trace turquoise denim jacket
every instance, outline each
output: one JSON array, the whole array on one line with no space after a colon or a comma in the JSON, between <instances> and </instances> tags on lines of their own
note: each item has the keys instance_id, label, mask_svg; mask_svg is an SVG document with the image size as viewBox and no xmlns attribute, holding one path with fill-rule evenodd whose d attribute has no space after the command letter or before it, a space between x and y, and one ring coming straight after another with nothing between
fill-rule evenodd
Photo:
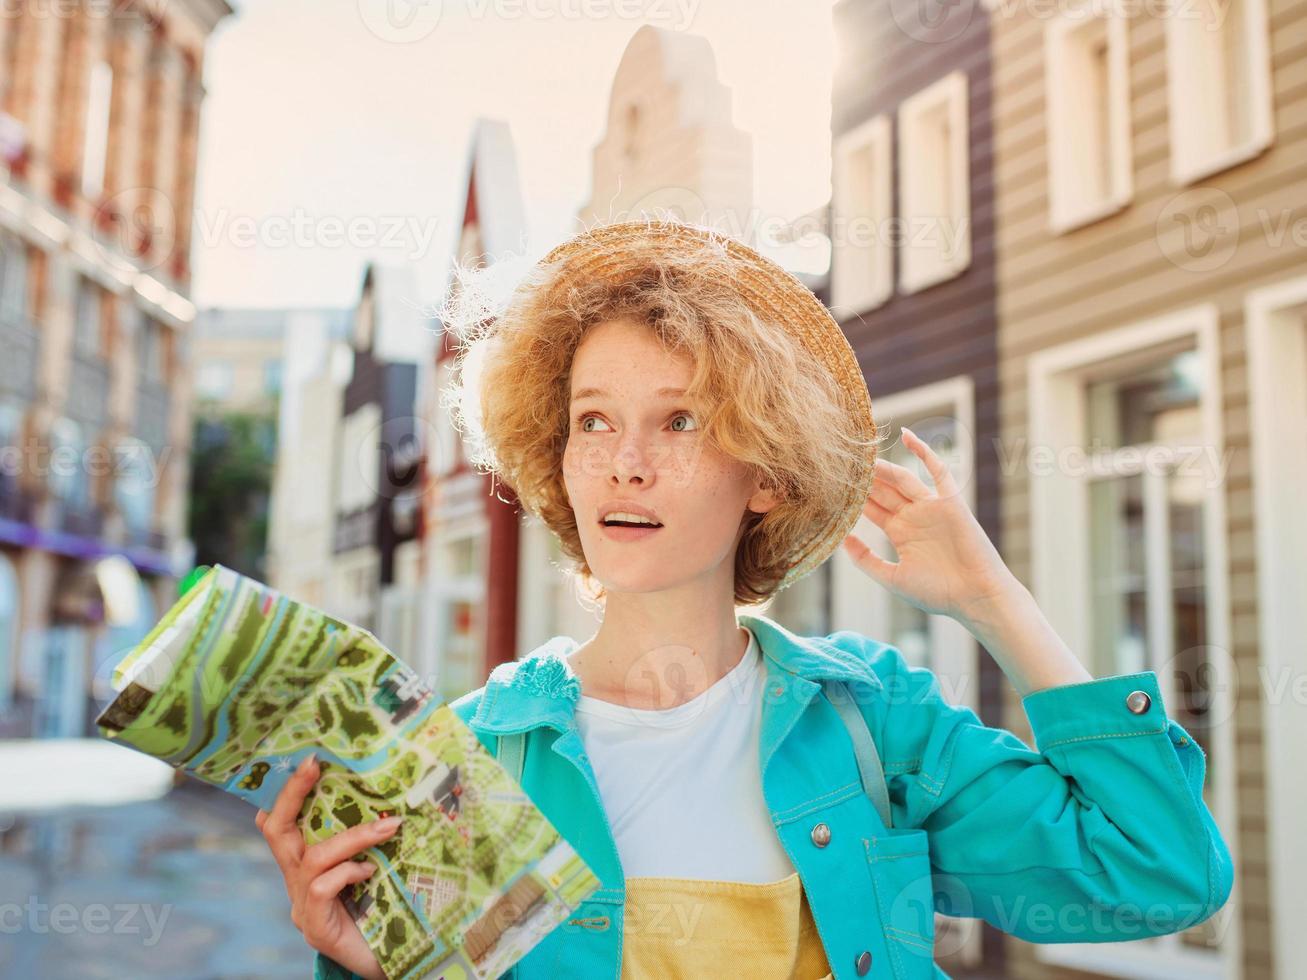
<instances>
[{"instance_id":1,"label":"turquoise denim jacket","mask_svg":"<svg viewBox=\"0 0 1307 980\"><path fill-rule=\"evenodd\" d=\"M763 793L780 840L798 872L835 980L860 976L909 978L948 977L933 961L934 913L983 919L1005 932L1036 943L1123 941L1176 932L1210 918L1227 900L1233 883L1232 857L1202 796L1206 755L1182 726L1167 718L1155 671L1126 674L1036 691L1022 698L1037 751L1009 731L984 726L972 710L946 702L933 672L908 665L897 649L847 630L805 639L763 616L739 615L762 647L767 674L760 738ZM496 667L485 685L451 704L493 754L501 734L527 731L522 784L527 793L596 873L603 885L506 974L516 980L553 980L559 976L619 980L622 949L625 877L572 712L581 686L564 659L577 643L558 635L523 660ZM827 677L847 682L879 748L890 796L892 829L887 829L861 784L848 732L821 687ZM321 954L314 973L319 980L352 976ZM826 840L812 831L820 823L830 830Z\"/></svg>"}]
</instances>

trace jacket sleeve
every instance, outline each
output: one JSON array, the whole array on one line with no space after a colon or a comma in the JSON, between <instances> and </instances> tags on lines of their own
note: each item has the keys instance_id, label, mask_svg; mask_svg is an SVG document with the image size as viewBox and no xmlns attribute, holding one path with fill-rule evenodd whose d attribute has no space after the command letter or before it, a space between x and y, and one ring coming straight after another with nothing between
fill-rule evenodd
<instances>
[{"instance_id":1,"label":"jacket sleeve","mask_svg":"<svg viewBox=\"0 0 1307 980\"><path fill-rule=\"evenodd\" d=\"M983 919L1003 931L1036 943L1121 941L1179 932L1209 918L1227 901L1234 880L1230 852L1202 795L1206 755L1182 726L1167 717L1155 671L1118 675L1036 691L1023 698L1037 752L1010 731L985 726L971 709L946 702L933 672L909 665L895 647L860 638L882 686L863 709L880 741L895 826L926 830L937 910L945 914Z\"/></svg>"}]
</instances>

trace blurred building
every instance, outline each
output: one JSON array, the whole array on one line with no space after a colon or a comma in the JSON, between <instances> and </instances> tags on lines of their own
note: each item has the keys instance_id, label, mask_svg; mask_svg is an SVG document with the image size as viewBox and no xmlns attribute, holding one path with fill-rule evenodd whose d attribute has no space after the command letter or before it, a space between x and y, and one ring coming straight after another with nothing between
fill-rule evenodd
<instances>
[{"instance_id":1,"label":"blurred building","mask_svg":"<svg viewBox=\"0 0 1307 980\"><path fill-rule=\"evenodd\" d=\"M334 548L335 454L340 432L343 393L352 371L355 310L298 312L285 319L280 337L281 388L278 406L273 483L269 505L267 582L285 594L324 609L328 604L328 580ZM248 361L245 373L253 380L262 370Z\"/></svg>"},{"instance_id":2,"label":"blurred building","mask_svg":"<svg viewBox=\"0 0 1307 980\"><path fill-rule=\"evenodd\" d=\"M343 313L303 310L287 319L284 332L273 485L269 509L267 582L279 590L371 631L406 663L417 663L420 565L422 438L419 413L420 366L431 359L436 334L420 301L417 280L410 267L367 263L356 307Z\"/></svg>"},{"instance_id":3,"label":"blurred building","mask_svg":"<svg viewBox=\"0 0 1307 980\"><path fill-rule=\"evenodd\" d=\"M173 593L173 577L189 569L190 547L185 531L190 431L189 334L196 311L189 298L191 229L205 46L216 24L233 11L224 0L168 0L160 3L19 5L0 19L0 424L5 465L0 470L0 701L7 733L81 734L86 723L86 693ZM126 554L140 577L137 622L103 629L93 569L97 558Z\"/></svg>"},{"instance_id":4,"label":"blurred building","mask_svg":"<svg viewBox=\"0 0 1307 980\"><path fill-rule=\"evenodd\" d=\"M261 453L274 486L252 487L230 496L243 502L200 524L192 520L199 562L220 562L269 582L274 576L269 560L274 551L272 506L280 464L296 474L303 472L302 443L330 431L335 416L318 417L318 425L294 429L295 437L285 452L279 441L303 408L293 394L283 397L283 383L288 371L302 379L311 373L331 376L320 368L332 347L347 346L353 323L353 310L346 308L211 308L198 312L192 340L196 464L202 474L224 469L215 461L237 457L233 447L249 437L251 450ZM318 476L312 484L296 482L299 504L287 513L301 533L283 538L284 547L299 551L307 547L314 536L303 527L314 511L310 506L330 484ZM231 493L227 488L210 492L202 479L195 481L192 513L213 512L215 495ZM317 555L312 567L320 576L325 555ZM314 465L322 468L325 456L319 456ZM289 555L280 556L291 565L296 564ZM267 530L266 537L259 532L259 521ZM294 588L283 590L300 596Z\"/></svg>"},{"instance_id":5,"label":"blurred building","mask_svg":"<svg viewBox=\"0 0 1307 980\"><path fill-rule=\"evenodd\" d=\"M555 628L558 606L533 592L525 595L521 549L529 531L522 529L516 497L506 486L470 467L461 434L455 428L441 394L454 380L456 340L447 330L443 331L427 366L422 407L425 434L423 488L422 581L419 656L413 667L435 680L442 697L452 698L482 684L485 674L497 664L512 659L542 631ZM527 245L515 151L507 124L497 120L478 119L470 142L464 177L459 187L461 219L453 257L466 267L484 267L508 256L521 256ZM538 588L549 589L561 585L561 574L552 569L543 574ZM458 290L457 279L443 284L445 291Z\"/></svg>"},{"instance_id":6,"label":"blurred building","mask_svg":"<svg viewBox=\"0 0 1307 980\"><path fill-rule=\"evenodd\" d=\"M288 363L299 351L297 344L319 336L327 340L347 340L352 328L352 311L345 308L211 308L198 311L191 341L195 409L202 414L216 415L228 410L245 412L276 414Z\"/></svg>"},{"instance_id":7,"label":"blurred building","mask_svg":"<svg viewBox=\"0 0 1307 980\"><path fill-rule=\"evenodd\" d=\"M370 630L408 662L413 653L407 642L412 629L379 620L384 595L394 586L415 594L419 574L420 486L419 367L433 356L435 332L417 301L419 289L411 267L371 264L367 267L354 320L352 370L342 392L339 428L331 474L334 479L333 536L327 596L328 610Z\"/></svg>"},{"instance_id":8,"label":"blurred building","mask_svg":"<svg viewBox=\"0 0 1307 980\"><path fill-rule=\"evenodd\" d=\"M645 25L636 30L624 52L613 80L604 135L592 150L591 199L579 209L578 219L583 227L664 211L687 220L716 226L747 239L753 198L753 137L733 124L732 93L717 77L716 60L710 42L702 36Z\"/></svg>"},{"instance_id":9,"label":"blurred building","mask_svg":"<svg viewBox=\"0 0 1307 980\"><path fill-rule=\"evenodd\" d=\"M1231 899L1215 918L1178 934L1124 944L1078 944L1022 948L1013 960L1046 977L1084 970L1113 976L1286 977L1302 975L1292 892L1307 872L1307 846L1298 832L1307 795L1296 754L1307 741L1307 712L1277 684L1307 669L1301 638L1307 625L1301 569L1307 556L1307 527L1299 504L1307 490L1307 235L1307 60L1303 56L1307 4L1301 0L1237 0L1215 7L1114 14L1110 5L1048 17L993 5L993 102L1003 440L1014 462L1003 474L1008 555L1055 625L1096 676L1155 669L1169 715L1185 726L1206 753L1205 797L1235 857L1236 881Z\"/></svg>"}]
</instances>

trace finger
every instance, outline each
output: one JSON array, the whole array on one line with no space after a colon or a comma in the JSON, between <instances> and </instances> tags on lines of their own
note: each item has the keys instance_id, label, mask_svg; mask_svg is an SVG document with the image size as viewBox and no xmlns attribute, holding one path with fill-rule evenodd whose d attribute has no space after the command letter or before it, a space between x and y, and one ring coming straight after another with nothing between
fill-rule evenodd
<instances>
[{"instance_id":1,"label":"finger","mask_svg":"<svg viewBox=\"0 0 1307 980\"><path fill-rule=\"evenodd\" d=\"M917 500L931 496L931 491L911 469L882 458L875 461L875 471L882 476L910 501Z\"/></svg>"},{"instance_id":2,"label":"finger","mask_svg":"<svg viewBox=\"0 0 1307 980\"><path fill-rule=\"evenodd\" d=\"M319 875L311 881L306 891L300 929L307 936L322 932L329 923L334 912L332 905L342 891L351 884L368 879L376 870L376 865L370 862L346 860Z\"/></svg>"},{"instance_id":3,"label":"finger","mask_svg":"<svg viewBox=\"0 0 1307 980\"><path fill-rule=\"evenodd\" d=\"M261 831L269 815L267 811L259 808L256 813L255 818L256 825Z\"/></svg>"},{"instance_id":4,"label":"finger","mask_svg":"<svg viewBox=\"0 0 1307 980\"><path fill-rule=\"evenodd\" d=\"M401 824L403 818L389 817L355 826L307 848L301 860L301 866L311 875L316 876L391 837Z\"/></svg>"},{"instance_id":5,"label":"finger","mask_svg":"<svg viewBox=\"0 0 1307 980\"><path fill-rule=\"evenodd\" d=\"M874 581L888 589L892 583L897 564L886 560L877 554L855 535L847 535L842 543L846 552L858 567L869 575Z\"/></svg>"},{"instance_id":6,"label":"finger","mask_svg":"<svg viewBox=\"0 0 1307 980\"><path fill-rule=\"evenodd\" d=\"M864 505L862 513L866 516L878 527L884 532L885 526L894 515L891 511L869 496Z\"/></svg>"},{"instance_id":7,"label":"finger","mask_svg":"<svg viewBox=\"0 0 1307 980\"><path fill-rule=\"evenodd\" d=\"M886 471L878 470L873 480L869 495L869 499L875 500L879 505L892 514L912 502L891 483L879 477ZM875 466L879 467L883 464L879 461Z\"/></svg>"},{"instance_id":8,"label":"finger","mask_svg":"<svg viewBox=\"0 0 1307 980\"><path fill-rule=\"evenodd\" d=\"M297 825L297 818L305 799L320 773L314 757L309 755L287 781L278 795L269 816L264 823L263 830L270 843L278 841L293 844L298 840L298 848L292 847L291 854L298 856L303 850L303 839Z\"/></svg>"},{"instance_id":9,"label":"finger","mask_svg":"<svg viewBox=\"0 0 1307 980\"><path fill-rule=\"evenodd\" d=\"M958 492L958 487L947 465L928 444L908 428L902 428L905 444L925 465L939 496L951 496Z\"/></svg>"}]
</instances>

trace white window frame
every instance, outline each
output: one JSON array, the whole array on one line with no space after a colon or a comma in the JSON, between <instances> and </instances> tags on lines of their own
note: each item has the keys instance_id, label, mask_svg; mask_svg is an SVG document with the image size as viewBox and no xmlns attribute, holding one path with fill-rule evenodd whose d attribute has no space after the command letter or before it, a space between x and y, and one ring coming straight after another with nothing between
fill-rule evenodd
<instances>
[{"instance_id":1,"label":"white window frame","mask_svg":"<svg viewBox=\"0 0 1307 980\"><path fill-rule=\"evenodd\" d=\"M951 468L969 507L975 509L974 448L975 416L973 379L967 374L876 398L877 426L906 421L910 428L913 420L933 415L949 415L956 419L961 462ZM850 629L873 638L887 635L892 597L863 573L842 548L832 554L832 629ZM959 624L948 616L931 616L932 649L941 652L932 669L941 679L941 686L952 701L967 705L978 712L977 651L975 639ZM852 531L885 558L889 555L887 536L863 514Z\"/></svg>"},{"instance_id":2,"label":"white window frame","mask_svg":"<svg viewBox=\"0 0 1307 980\"><path fill-rule=\"evenodd\" d=\"M838 315L863 313L883 305L893 294L893 247L886 231L893 215L891 128L889 116L883 112L837 138L833 158L832 297L832 305ZM859 165L859 157L870 155L870 169ZM865 209L856 202L860 196L869 202Z\"/></svg>"},{"instance_id":3,"label":"white window frame","mask_svg":"<svg viewBox=\"0 0 1307 980\"><path fill-rule=\"evenodd\" d=\"M1267 685L1262 700L1267 791L1267 853L1275 856L1268 869L1275 963L1290 964L1301 958L1292 901L1307 869L1307 843L1298 829L1307 806L1307 785L1299 776L1302 746L1307 744L1307 715L1292 686L1305 672L1302 637L1307 634L1307 608L1302 601L1299 577L1285 572L1300 566L1307 549L1307 524L1300 503L1307 498L1307 458L1290 448L1304 442L1300 422L1307 414L1307 397L1300 372L1307 361L1307 275L1249 292L1244 304L1250 400L1254 530L1257 553L1259 682ZM1282 698L1270 697L1287 676L1290 684Z\"/></svg>"},{"instance_id":4,"label":"white window frame","mask_svg":"<svg viewBox=\"0 0 1307 980\"><path fill-rule=\"evenodd\" d=\"M1075 453L1085 445L1087 379L1105 364L1146 357L1150 350L1191 338L1202 370L1200 405L1203 443L1224 459L1218 308L1209 302L1039 351L1028 362L1029 447L1057 460L1085 460ZM1089 466L1081 476L1059 463L1032 475L1029 481L1032 591L1040 607L1074 651L1091 650L1090 544L1087 532ZM1224 942L1219 954L1212 956L1182 946L1177 935L1163 936L1146 945L1140 941L1035 945L1033 954L1042 962L1123 977L1210 980L1236 975L1241 961L1237 878L1229 902L1217 913ZM1224 719L1211 733L1222 763L1213 778L1213 811L1237 866L1237 846L1233 679L1228 659L1218 656L1210 660L1215 672L1213 717ZM1203 533L1207 551L1204 578L1208 620L1207 646L1216 650L1231 650L1225 492L1223 481L1204 501ZM1170 673L1157 674L1164 702L1173 702Z\"/></svg>"},{"instance_id":5,"label":"white window frame","mask_svg":"<svg viewBox=\"0 0 1307 980\"><path fill-rule=\"evenodd\" d=\"M1203 4L1179 5L1165 21L1171 176L1173 183L1183 186L1241 163L1266 150L1274 139L1268 12L1265 0L1231 0L1232 8L1218 32L1209 25L1211 6ZM1215 49L1221 46L1219 35L1231 28L1232 18L1238 18L1246 46L1242 56L1248 66L1248 98L1240 113L1249 120L1250 133L1241 143L1229 143L1216 151L1203 152L1203 144L1220 139L1217 129L1226 117L1211 107L1231 85Z\"/></svg>"},{"instance_id":6,"label":"white window frame","mask_svg":"<svg viewBox=\"0 0 1307 980\"><path fill-rule=\"evenodd\" d=\"M1088 224L1121 210L1129 203L1133 193L1129 81L1128 25L1122 11L1096 6L1067 11L1047 24L1045 30L1045 79L1050 232L1057 235ZM1101 28L1106 36L1107 86L1104 92L1091 92L1075 69L1076 57L1082 57L1087 34ZM1108 192L1097 200L1087 199L1078 190L1087 185L1088 170L1105 149ZM1097 146L1094 129L1085 115L1102 111L1106 117L1108 147ZM1087 104L1099 100L1097 107Z\"/></svg>"},{"instance_id":7,"label":"white window frame","mask_svg":"<svg viewBox=\"0 0 1307 980\"><path fill-rule=\"evenodd\" d=\"M898 173L898 216L903 225L899 286L903 293L913 293L958 276L969 267L971 259L970 157L967 75L957 69L904 100L899 106ZM929 214L932 206L924 176L938 156L927 147L929 116L939 112L946 112L951 139L946 166L947 193L955 208L947 217L952 227L946 228L937 220L923 230L916 214ZM964 231L950 256L941 245L961 227Z\"/></svg>"}]
</instances>

